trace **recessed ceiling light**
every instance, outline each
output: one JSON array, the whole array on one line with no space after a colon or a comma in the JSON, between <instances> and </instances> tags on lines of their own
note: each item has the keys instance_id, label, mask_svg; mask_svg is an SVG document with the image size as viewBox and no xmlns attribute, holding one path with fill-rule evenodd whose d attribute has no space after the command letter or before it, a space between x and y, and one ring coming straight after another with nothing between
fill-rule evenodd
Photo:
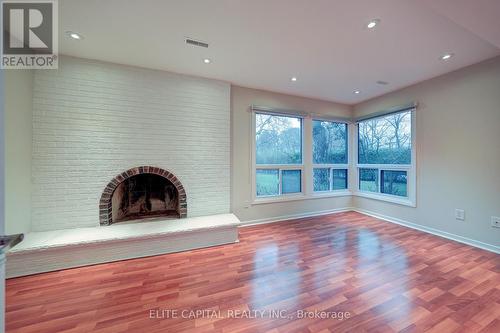
<instances>
[{"instance_id":1,"label":"recessed ceiling light","mask_svg":"<svg viewBox=\"0 0 500 333\"><path fill-rule=\"evenodd\" d=\"M453 55L453 53L448 53L443 55L442 55L440 59L445 61L450 59Z\"/></svg>"},{"instance_id":2,"label":"recessed ceiling light","mask_svg":"<svg viewBox=\"0 0 500 333\"><path fill-rule=\"evenodd\" d=\"M367 28L370 29L372 29L376 27L379 22L380 24L380 19L373 19L367 24Z\"/></svg>"},{"instance_id":3,"label":"recessed ceiling light","mask_svg":"<svg viewBox=\"0 0 500 333\"><path fill-rule=\"evenodd\" d=\"M297 77L292 77L291 80L293 82L297 81Z\"/></svg>"},{"instance_id":4,"label":"recessed ceiling light","mask_svg":"<svg viewBox=\"0 0 500 333\"><path fill-rule=\"evenodd\" d=\"M79 40L83 39L83 36L80 34L75 32L69 31L66 32L66 33L68 37L73 38L71 39Z\"/></svg>"},{"instance_id":5,"label":"recessed ceiling light","mask_svg":"<svg viewBox=\"0 0 500 333\"><path fill-rule=\"evenodd\" d=\"M202 61L206 64L212 63L211 62L211 60L207 58L206 58Z\"/></svg>"},{"instance_id":6,"label":"recessed ceiling light","mask_svg":"<svg viewBox=\"0 0 500 333\"><path fill-rule=\"evenodd\" d=\"M362 92L360 90L356 90L355 89L354 94L359 94Z\"/></svg>"}]
</instances>

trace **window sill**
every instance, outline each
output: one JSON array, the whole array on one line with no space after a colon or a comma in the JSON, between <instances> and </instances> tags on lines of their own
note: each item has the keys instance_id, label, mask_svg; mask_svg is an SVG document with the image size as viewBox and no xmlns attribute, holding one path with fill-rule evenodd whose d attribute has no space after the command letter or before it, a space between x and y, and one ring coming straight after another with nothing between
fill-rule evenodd
<instances>
[{"instance_id":1,"label":"window sill","mask_svg":"<svg viewBox=\"0 0 500 333\"><path fill-rule=\"evenodd\" d=\"M335 190L333 191L315 192L309 196L308 195L308 199L326 198L330 197L349 196L353 195L353 193L349 190Z\"/></svg>"},{"instance_id":2,"label":"window sill","mask_svg":"<svg viewBox=\"0 0 500 333\"><path fill-rule=\"evenodd\" d=\"M288 195L277 196L273 197L268 197L256 198L252 203L252 205L266 204L295 201L317 199L334 197L349 196L353 195L352 191L346 190L339 190L337 191L316 193L308 195L304 194Z\"/></svg>"},{"instance_id":3,"label":"window sill","mask_svg":"<svg viewBox=\"0 0 500 333\"><path fill-rule=\"evenodd\" d=\"M382 194L380 193L373 193L357 191L352 194L355 196L357 196L386 202L407 206L412 207L416 207L416 203L408 198L399 198L394 196Z\"/></svg>"}]
</instances>

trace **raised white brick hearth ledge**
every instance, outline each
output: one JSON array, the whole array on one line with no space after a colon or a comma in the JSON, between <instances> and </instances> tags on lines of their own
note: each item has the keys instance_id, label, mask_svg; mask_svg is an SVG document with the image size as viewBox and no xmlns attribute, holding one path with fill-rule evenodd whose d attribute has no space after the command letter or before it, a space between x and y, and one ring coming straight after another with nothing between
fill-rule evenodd
<instances>
[{"instance_id":1,"label":"raised white brick hearth ledge","mask_svg":"<svg viewBox=\"0 0 500 333\"><path fill-rule=\"evenodd\" d=\"M95 264L182 251L231 243L238 242L238 231L239 219L233 214L222 214L208 216L179 219L156 220L149 222L115 224L110 226L102 226L87 228L79 228L39 232L26 233L24 240L8 253L7 266L7 277L14 277Z\"/></svg>"}]
</instances>

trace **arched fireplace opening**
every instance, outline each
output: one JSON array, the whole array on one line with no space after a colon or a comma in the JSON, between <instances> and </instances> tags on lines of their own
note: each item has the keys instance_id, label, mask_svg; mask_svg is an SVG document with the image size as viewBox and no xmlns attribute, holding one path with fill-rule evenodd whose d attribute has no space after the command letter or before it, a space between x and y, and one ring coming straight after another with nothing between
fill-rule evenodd
<instances>
[{"instance_id":1,"label":"arched fireplace opening","mask_svg":"<svg viewBox=\"0 0 500 333\"><path fill-rule=\"evenodd\" d=\"M174 218L183 218L187 216L187 206L185 190L179 180L170 172L160 168L147 166L143 166L128 170L115 177L106 187L101 197L100 204L100 225L109 225L118 222L136 220L155 217Z\"/></svg>"}]
</instances>

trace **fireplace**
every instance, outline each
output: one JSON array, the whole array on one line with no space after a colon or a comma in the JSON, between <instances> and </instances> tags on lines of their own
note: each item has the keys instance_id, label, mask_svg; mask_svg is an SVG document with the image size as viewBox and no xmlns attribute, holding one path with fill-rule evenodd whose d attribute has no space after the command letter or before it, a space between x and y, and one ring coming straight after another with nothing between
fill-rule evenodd
<instances>
[{"instance_id":1,"label":"fireplace","mask_svg":"<svg viewBox=\"0 0 500 333\"><path fill-rule=\"evenodd\" d=\"M155 217L170 218L183 218L187 216L187 206L186 193L180 181L173 174L166 170L157 167L145 166L141 166L126 171L118 175L106 186L101 197L99 208L100 225L109 225L118 222L136 220Z\"/></svg>"}]
</instances>

